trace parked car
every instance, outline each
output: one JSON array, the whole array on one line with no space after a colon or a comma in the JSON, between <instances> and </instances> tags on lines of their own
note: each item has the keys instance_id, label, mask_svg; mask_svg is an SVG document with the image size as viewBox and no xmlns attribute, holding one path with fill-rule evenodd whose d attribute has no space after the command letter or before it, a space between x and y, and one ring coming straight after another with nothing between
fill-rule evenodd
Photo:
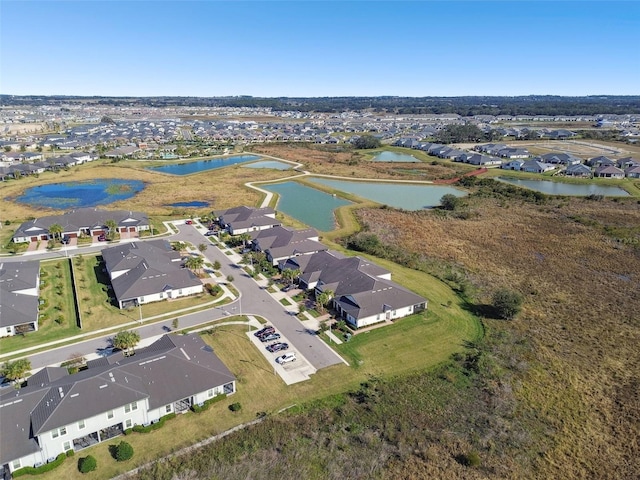
<instances>
[{"instance_id":1,"label":"parked car","mask_svg":"<svg viewBox=\"0 0 640 480\"><path fill-rule=\"evenodd\" d=\"M261 341L262 342L266 342L280 339L281 335L277 333L272 333L259 337Z\"/></svg>"},{"instance_id":2,"label":"parked car","mask_svg":"<svg viewBox=\"0 0 640 480\"><path fill-rule=\"evenodd\" d=\"M205 236L211 236L216 234L216 232L212 230L210 230L205 233Z\"/></svg>"},{"instance_id":3,"label":"parked car","mask_svg":"<svg viewBox=\"0 0 640 480\"><path fill-rule=\"evenodd\" d=\"M276 352L286 350L289 348L289 344L282 342L278 342L270 345L265 348L270 352Z\"/></svg>"},{"instance_id":4,"label":"parked car","mask_svg":"<svg viewBox=\"0 0 640 480\"><path fill-rule=\"evenodd\" d=\"M186 223L188 225L192 225L193 223L193 221L191 220L186 220L185 224Z\"/></svg>"},{"instance_id":5,"label":"parked car","mask_svg":"<svg viewBox=\"0 0 640 480\"><path fill-rule=\"evenodd\" d=\"M70 237L68 235L64 235L61 240L63 244L68 244L70 241Z\"/></svg>"},{"instance_id":6,"label":"parked car","mask_svg":"<svg viewBox=\"0 0 640 480\"><path fill-rule=\"evenodd\" d=\"M98 241L106 241L106 236L103 234L102 234L98 236Z\"/></svg>"},{"instance_id":7,"label":"parked car","mask_svg":"<svg viewBox=\"0 0 640 480\"><path fill-rule=\"evenodd\" d=\"M297 360L295 353L291 352L290 352L276 358L277 363L282 365L286 363L293 362Z\"/></svg>"},{"instance_id":8,"label":"parked car","mask_svg":"<svg viewBox=\"0 0 640 480\"><path fill-rule=\"evenodd\" d=\"M291 284L287 285L280 290L283 292L288 292L294 289L295 287L296 289L295 284Z\"/></svg>"},{"instance_id":9,"label":"parked car","mask_svg":"<svg viewBox=\"0 0 640 480\"><path fill-rule=\"evenodd\" d=\"M275 333L275 328L272 326L267 326L263 328L254 333L254 336L259 337L263 336L268 334Z\"/></svg>"}]
</instances>

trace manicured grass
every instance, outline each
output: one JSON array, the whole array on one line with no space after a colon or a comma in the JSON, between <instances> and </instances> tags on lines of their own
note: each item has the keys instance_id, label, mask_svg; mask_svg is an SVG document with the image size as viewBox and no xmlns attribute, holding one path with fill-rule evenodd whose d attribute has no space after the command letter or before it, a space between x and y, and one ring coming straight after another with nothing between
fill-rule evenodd
<instances>
[{"instance_id":1,"label":"manicured grass","mask_svg":"<svg viewBox=\"0 0 640 480\"><path fill-rule=\"evenodd\" d=\"M45 304L40 306L39 331L28 333L23 336L8 337L0 339L0 350L3 354L44 343L75 335L82 332L76 325L76 311L73 299L70 271L70 264L69 259L60 259L51 261L42 261L40 265L41 279L40 299L44 300ZM62 318L62 323L56 322L56 318Z\"/></svg>"},{"instance_id":2,"label":"manicured grass","mask_svg":"<svg viewBox=\"0 0 640 480\"><path fill-rule=\"evenodd\" d=\"M291 302L285 298L280 299L280 301L281 305L290 306L291 304Z\"/></svg>"}]
</instances>

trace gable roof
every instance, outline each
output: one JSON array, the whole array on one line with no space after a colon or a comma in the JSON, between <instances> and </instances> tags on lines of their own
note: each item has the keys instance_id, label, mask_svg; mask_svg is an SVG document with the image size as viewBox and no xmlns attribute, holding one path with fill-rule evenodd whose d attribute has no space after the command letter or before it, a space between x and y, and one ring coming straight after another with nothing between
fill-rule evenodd
<instances>
[{"instance_id":1,"label":"gable roof","mask_svg":"<svg viewBox=\"0 0 640 480\"><path fill-rule=\"evenodd\" d=\"M38 321L38 304L39 300L37 295L24 293L25 290L38 289L39 269L39 261L29 261L25 262L6 262L0 263L0 327L8 327Z\"/></svg>"},{"instance_id":2,"label":"gable roof","mask_svg":"<svg viewBox=\"0 0 640 480\"><path fill-rule=\"evenodd\" d=\"M215 212L221 224L231 227L231 230L237 230L248 229L252 227L264 226L280 224L275 218L275 210L269 207L259 208L241 206L228 209L223 211Z\"/></svg>"}]
</instances>

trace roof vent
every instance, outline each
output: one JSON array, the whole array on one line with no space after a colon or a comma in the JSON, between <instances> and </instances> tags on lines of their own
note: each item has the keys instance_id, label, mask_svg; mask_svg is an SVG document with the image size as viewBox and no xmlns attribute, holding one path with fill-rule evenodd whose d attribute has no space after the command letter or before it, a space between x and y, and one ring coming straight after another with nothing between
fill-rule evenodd
<instances>
[{"instance_id":1,"label":"roof vent","mask_svg":"<svg viewBox=\"0 0 640 480\"><path fill-rule=\"evenodd\" d=\"M62 387L58 387L58 391L60 396L60 398L63 398L64 397L64 393Z\"/></svg>"}]
</instances>

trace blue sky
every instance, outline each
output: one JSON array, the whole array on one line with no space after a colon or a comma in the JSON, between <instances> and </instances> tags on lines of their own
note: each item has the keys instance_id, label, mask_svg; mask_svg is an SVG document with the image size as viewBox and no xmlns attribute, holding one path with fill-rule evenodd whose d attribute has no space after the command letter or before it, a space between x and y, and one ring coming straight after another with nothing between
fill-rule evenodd
<instances>
[{"instance_id":1,"label":"blue sky","mask_svg":"<svg viewBox=\"0 0 640 480\"><path fill-rule=\"evenodd\" d=\"M387 95L410 96L504 95L556 94L560 95L640 94L640 2L631 1L547 1L527 2L387 1L330 2L314 1L126 1L1 1L0 6L0 93L11 94L135 96L173 95L180 96L366 96Z\"/></svg>"}]
</instances>

